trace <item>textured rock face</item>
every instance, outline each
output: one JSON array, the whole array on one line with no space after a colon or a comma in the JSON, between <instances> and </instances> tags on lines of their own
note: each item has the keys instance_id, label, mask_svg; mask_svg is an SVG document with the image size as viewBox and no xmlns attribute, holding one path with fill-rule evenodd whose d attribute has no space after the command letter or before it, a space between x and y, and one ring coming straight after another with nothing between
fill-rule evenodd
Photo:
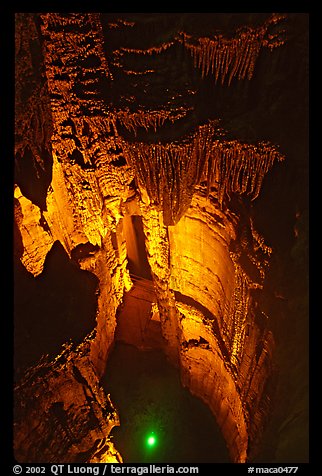
<instances>
[{"instance_id":1,"label":"textured rock face","mask_svg":"<svg viewBox=\"0 0 322 476\"><path fill-rule=\"evenodd\" d=\"M190 208L177 225L168 228L166 233L158 214L145 211L144 218L148 254L159 305L163 337L176 351L169 354L171 358L179 361L184 385L208 404L214 413L226 439L233 462L246 462L250 440L253 444L258 439L269 405L269 397L263 389L271 375L271 355L274 345L272 335L258 323L250 290L261 288L264 271L265 258L271 251L251 227L232 212L222 212L216 199L208 200L201 189L194 197ZM242 254L248 260L246 268L249 276L240 264ZM167 311L171 302L170 312L163 312L162 302L167 302ZM240 234L245 235L241 241Z\"/></svg>"},{"instance_id":2,"label":"textured rock face","mask_svg":"<svg viewBox=\"0 0 322 476\"><path fill-rule=\"evenodd\" d=\"M186 214L175 227L169 227L169 237L171 249L171 288L179 293L192 299L208 310L208 313L215 317L218 330L223 341L227 341L226 345L228 351L231 338L229 327L232 323L231 315L233 314L235 283L235 274L234 263L230 256L230 244L236 240L237 216L232 214L224 213L210 201L204 197L196 194L189 209Z\"/></svg>"},{"instance_id":3,"label":"textured rock face","mask_svg":"<svg viewBox=\"0 0 322 476\"><path fill-rule=\"evenodd\" d=\"M236 361L237 348L244 348L240 342L239 327L244 327L247 323L238 323L233 320L235 302L234 297L237 287L237 274L229 252L230 244L236 237L236 217L225 214L201 196L195 195L191 207L181 221L174 227L169 228L171 248L171 287L177 292L179 309L181 316L180 322L181 332L181 359L183 383L206 402L212 410L228 444L232 460L242 462L246 460L248 448L248 431L243 408L243 402L234 378L233 365Z\"/></svg>"},{"instance_id":4,"label":"textured rock face","mask_svg":"<svg viewBox=\"0 0 322 476\"><path fill-rule=\"evenodd\" d=\"M181 323L182 329L182 347L181 354L182 376L183 383L189 388L192 393L202 398L208 405L215 415L218 424L226 440L232 460L236 462L245 462L247 458L248 446L248 431L242 402L232 374L220 349L220 345L210 325L205 324L203 315L190 306L179 304L179 308L182 315Z\"/></svg>"},{"instance_id":5,"label":"textured rock face","mask_svg":"<svg viewBox=\"0 0 322 476\"><path fill-rule=\"evenodd\" d=\"M131 255L140 271L142 248L146 250L147 268L155 292L145 309L162 333L151 344L163 349L172 363L180 368L182 383L211 408L226 440L232 461L245 462L256 450L269 412L274 340L267 318L258 305L258 296L263 286L271 249L257 231L250 214L249 201L258 197L266 174L284 156L277 147L259 137L256 141L238 140L222 128L212 109L218 98L215 85L225 99L224 85L233 89L232 101L239 96L238 83L252 77L263 50L283 46L284 40L279 25L285 17L272 14L248 18L255 25L235 28L233 17L213 17L227 34L204 38L203 25L212 32L213 27L205 18L198 21L177 15L155 19L146 14L113 15L105 14L43 14L17 14L16 23L16 42L17 54L15 219L20 262L35 279L43 274L47 255L58 241L63 247L71 263L97 278L95 326L79 346L66 345L57 357L36 362L16 385L15 452L18 461L38 462L121 462L122 458L109 440L109 433L119 422L111 398L104 393L99 384L114 340L118 313L120 317L120 331L124 325L120 305L126 302L133 284L129 271ZM144 246L139 249L133 241L138 238L129 225L133 216L141 216ZM215 93L208 105L200 106L204 91ZM25 89L19 75L27 77L29 86ZM176 70L174 58L180 58L181 70ZM154 44L156 28L161 44Z\"/></svg>"},{"instance_id":6,"label":"textured rock face","mask_svg":"<svg viewBox=\"0 0 322 476\"><path fill-rule=\"evenodd\" d=\"M25 377L16 388L15 405L15 456L18 461L35 463L52 462L122 462L121 457L114 448L108 437L111 430L114 426L119 424L118 416L109 398L100 387L96 370L88 356L88 342L75 349L66 347L61 355L57 356L54 362L42 362L29 370ZM32 399L33 403L31 408L27 403Z\"/></svg>"}]
</instances>

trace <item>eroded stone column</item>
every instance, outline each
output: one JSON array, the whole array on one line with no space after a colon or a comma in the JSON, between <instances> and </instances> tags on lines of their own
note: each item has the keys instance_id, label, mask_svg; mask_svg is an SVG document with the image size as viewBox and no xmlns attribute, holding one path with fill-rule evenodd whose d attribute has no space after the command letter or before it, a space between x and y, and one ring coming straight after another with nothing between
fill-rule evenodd
<instances>
[{"instance_id":1,"label":"eroded stone column","mask_svg":"<svg viewBox=\"0 0 322 476\"><path fill-rule=\"evenodd\" d=\"M200 189L194 196L189 210L176 225L168 228L170 247L170 289L175 293L177 310L180 314L179 337L180 365L183 384L208 405L214 414L225 438L233 462L246 462L250 445L252 448L262 429L269 406L269 396L265 388L271 374L271 353L274 343L271 332L267 329L267 325L259 324L260 314L251 290L261 288L264 274L265 255L270 252L253 228L251 221L245 222L241 216L228 210L222 211L214 198L207 199Z\"/></svg>"},{"instance_id":2,"label":"eroded stone column","mask_svg":"<svg viewBox=\"0 0 322 476\"><path fill-rule=\"evenodd\" d=\"M141 201L140 205L145 236L145 242L149 264L150 264L152 275L160 316L162 334L167 344L165 349L170 360L174 365L178 364L178 353L180 338L179 334L180 330L179 323L179 315L176 307L174 294L170 288L170 246L168 238L168 228L164 225L162 214L159 210L150 204L148 205Z\"/></svg>"}]
</instances>

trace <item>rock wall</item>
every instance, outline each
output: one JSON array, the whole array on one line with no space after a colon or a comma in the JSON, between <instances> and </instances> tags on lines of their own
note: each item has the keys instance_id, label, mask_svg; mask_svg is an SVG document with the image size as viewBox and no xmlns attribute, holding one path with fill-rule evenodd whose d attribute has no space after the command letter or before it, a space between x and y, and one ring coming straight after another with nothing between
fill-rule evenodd
<instances>
[{"instance_id":1,"label":"rock wall","mask_svg":"<svg viewBox=\"0 0 322 476\"><path fill-rule=\"evenodd\" d=\"M90 272L98 278L96 314L96 327L88 336L87 342L82 351L83 357L79 358L78 352L67 349L62 353L70 364L59 365L60 358L42 365L40 375L37 363L32 371L38 384L27 378L16 386L15 455L20 462L76 461L79 457L83 461L96 460L122 461L108 439L109 433L118 422L114 409L110 413L103 410L108 402L98 382L104 371L108 354L114 339L116 323L116 312L125 291L131 288L132 284L127 268L125 240L120 230L121 201L132 193L127 184L134 178L128 168L120 173L117 166L103 164L103 158L97 159L96 168L83 166L88 161L94 160L93 153L97 157L97 134L84 133L85 124L78 109L83 105L76 101L55 100L58 84L61 88L63 78L57 73L57 62L71 56L62 51L67 45L60 42L56 23L51 34L56 34L52 56L48 50L53 44L40 39L39 19L30 14L17 15L17 40L27 36L23 22L36 24L35 33L41 46L38 61L30 61L29 69L36 71L45 64L47 78L46 87L51 97L51 134L50 141L52 158L51 179L48 187L42 190L42 200L37 200L27 187L21 186L30 198L24 195L19 186L15 186L15 216L22 247L21 262L34 277L41 275L47 254L55 242L60 241L70 259L82 269ZM60 446L61 435L54 431L56 419L60 418L63 422L62 434L66 433L66 442ZM23 117L25 122L31 121L32 112L27 116L24 110L17 108L18 117ZM77 375L85 375L87 397L83 395L85 382L80 384ZM113 149L108 154L108 163L118 158ZM40 21L43 35L47 26L45 14ZM25 402L29 402L32 408L31 414L24 412ZM44 433L48 434L46 450L42 441ZM30 44L27 40L23 44L26 51L30 50ZM44 116L38 119L43 122L40 127L47 128ZM24 177L17 175L18 182L24 184ZM55 411L49 412L50 408L56 409L60 416L55 415ZM38 393L36 408L32 405ZM23 149L19 145L19 154L23 156ZM38 99L32 96L31 105ZM33 147L35 161L37 148ZM30 142L38 140L31 136ZM73 80L73 70L69 79ZM81 138L84 145L79 146ZM66 342L70 339L66 334Z\"/></svg>"},{"instance_id":2,"label":"rock wall","mask_svg":"<svg viewBox=\"0 0 322 476\"><path fill-rule=\"evenodd\" d=\"M97 354L95 358L101 360L100 372L103 372L108 350L112 342L116 323L115 316L116 310L121 301L125 289L130 289L131 282L127 268L125 240L119 229L120 212L114 210L115 216L110 213L108 222L106 207L97 201L98 192L96 187L91 188L88 184L87 193L88 201L82 194L77 192L79 185L78 167L71 168L67 180L64 170L55 158L54 160L52 181L47 196L47 210L42 212L39 207L23 196L19 188L15 188L17 222L21 235L23 246L23 254L21 260L27 270L37 277L42 271L46 256L55 241L59 241L64 247L70 258L77 262L81 269L91 271L99 280L99 289L97 295L97 319L98 325L97 340L104 339L105 352L103 356L98 356L99 350L93 352ZM93 348L103 348L100 344L93 343ZM90 203L90 213L84 203ZM102 219L105 214L106 222Z\"/></svg>"},{"instance_id":3,"label":"rock wall","mask_svg":"<svg viewBox=\"0 0 322 476\"><path fill-rule=\"evenodd\" d=\"M255 446L264 424L269 406L269 395L266 391L266 385L272 374L271 360L274 340L266 325L260 325L255 311L256 301L252 295L252 290L261 289L264 276L265 258L271 251L252 227L250 220L244 221L241 215L227 210L223 213L216 198L207 198L205 191L201 189L193 197L190 208L178 223L165 229L160 214L149 206L145 206L143 217L145 228L147 250L160 311L160 318L164 337L169 349L175 348L176 352L168 354L171 360L180 367L183 384L204 401L211 408L224 435L233 461L246 462L251 447ZM246 272L242 267L244 254Z\"/></svg>"},{"instance_id":4,"label":"rock wall","mask_svg":"<svg viewBox=\"0 0 322 476\"><path fill-rule=\"evenodd\" d=\"M220 341L213 332L212 326L205 323L204 315L191 306L181 303L177 303L181 314L182 339L181 346L181 376L183 384L195 395L202 399L209 407L215 416L226 442L232 461L240 463L247 461L248 447L248 430L245 413L243 407L243 401L237 389L233 374L225 357L221 351Z\"/></svg>"},{"instance_id":5,"label":"rock wall","mask_svg":"<svg viewBox=\"0 0 322 476\"><path fill-rule=\"evenodd\" d=\"M171 250L170 264L171 270L171 280L170 287L175 291L194 300L206 309L216 320L214 326L220 334L219 336L229 351L229 343L232 337L232 321L231 316L233 312L235 285L235 274L234 263L230 256L230 243L236 240L236 229L238 221L238 217L232 213L227 212L223 213L214 203L201 195L196 194L188 211L176 226L169 228L169 238Z\"/></svg>"},{"instance_id":6,"label":"rock wall","mask_svg":"<svg viewBox=\"0 0 322 476\"><path fill-rule=\"evenodd\" d=\"M77 348L66 345L62 353L50 362L44 359L35 366L30 368L15 390L14 454L17 461L33 463L98 462L122 462L122 458L115 449L109 438L109 433L113 427L119 425L118 417L109 397L104 392L99 383L96 369L88 356L89 352L89 339Z\"/></svg>"},{"instance_id":7,"label":"rock wall","mask_svg":"<svg viewBox=\"0 0 322 476\"><path fill-rule=\"evenodd\" d=\"M171 252L168 237L168 229L163 222L162 214L156 207L142 203L141 207L142 217L145 235L145 241L148 260L150 265L155 292L160 315L162 334L166 343L166 352L171 361L174 365L178 365L178 357L179 329L178 320L179 316L176 307L174 294L170 287L170 269L169 265Z\"/></svg>"},{"instance_id":8,"label":"rock wall","mask_svg":"<svg viewBox=\"0 0 322 476\"><path fill-rule=\"evenodd\" d=\"M130 289L131 281L126 266L126 249L124 240L117 225L101 231L100 220L94 222L91 216L90 222L82 215L83 227L72 212L70 204L76 205L77 199L67 188L63 181L60 188L55 187L55 172L53 173L52 192L47 195L47 211L42 213L39 208L22 195L18 186L15 191L17 223L20 233L23 249L21 260L29 272L36 276L41 274L47 254L57 240L63 244L71 260L84 270L88 271L97 277L98 283L96 294L96 327L89 335L85 346L80 349L73 350L69 347L54 361L47 361L45 365L39 364L29 371L30 375L16 386L15 447L15 456L19 462L71 462L82 461L119 462L123 460L108 439L110 431L119 422L116 413L100 386L98 381L104 372L108 353L113 343L116 324L116 310L121 302L125 289ZM26 401L32 406L32 410L25 412Z\"/></svg>"}]
</instances>

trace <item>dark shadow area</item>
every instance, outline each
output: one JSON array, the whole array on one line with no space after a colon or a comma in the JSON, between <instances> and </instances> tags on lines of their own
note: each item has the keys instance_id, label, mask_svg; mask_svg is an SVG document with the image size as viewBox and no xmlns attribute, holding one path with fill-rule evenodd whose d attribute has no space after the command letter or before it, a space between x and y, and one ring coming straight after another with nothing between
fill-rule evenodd
<instances>
[{"instance_id":1,"label":"dark shadow area","mask_svg":"<svg viewBox=\"0 0 322 476\"><path fill-rule=\"evenodd\" d=\"M84 338L95 327L96 303L95 291L97 287L97 280L91 273L79 269L77 265L71 261L61 244L57 240L46 257L43 273L35 277L24 268L17 256L15 261L14 276L14 323L15 353L14 357L15 373L16 381L20 378L25 369L34 364L45 354L53 357L60 353L62 344L71 340L75 343L80 343Z\"/></svg>"},{"instance_id":2,"label":"dark shadow area","mask_svg":"<svg viewBox=\"0 0 322 476\"><path fill-rule=\"evenodd\" d=\"M14 180L20 188L24 196L25 196L35 204L39 206L41 210L46 210L47 207L46 202L47 191L52 179L52 158L50 153L44 148L42 149L41 153L44 163L43 167L38 164L29 146L27 146L24 151L23 156L17 153L14 172L15 172Z\"/></svg>"},{"instance_id":3,"label":"dark shadow area","mask_svg":"<svg viewBox=\"0 0 322 476\"><path fill-rule=\"evenodd\" d=\"M123 229L126 241L127 248L128 268L130 273L145 279L152 280L151 271L147 256L145 245L145 239L142 220L141 216L137 215L133 215L131 216L125 216L123 220Z\"/></svg>"},{"instance_id":4,"label":"dark shadow area","mask_svg":"<svg viewBox=\"0 0 322 476\"><path fill-rule=\"evenodd\" d=\"M214 417L207 406L199 399L192 396L188 390L182 387L178 371L170 365L161 351L141 352L133 346L117 343L109 358L105 375L102 382L106 392L111 394L112 400L116 406L120 416L121 426L113 429L112 433L115 446L121 454L125 463L141 463L145 462L164 463L230 463L227 447ZM149 446L147 440L152 431L155 437L155 445Z\"/></svg>"},{"instance_id":5,"label":"dark shadow area","mask_svg":"<svg viewBox=\"0 0 322 476\"><path fill-rule=\"evenodd\" d=\"M265 242L271 246L273 250L263 292L260 299L260 307L269 318L269 323L274 335L276 346L274 357L277 375L277 387L272 411L256 462L269 461L273 463L295 463L308 462L309 458L309 269L308 264L309 236L309 43L309 16L305 14L289 14L287 32L288 40L278 54L272 56L270 68L264 56L259 62L256 76L253 85L259 110L266 110L257 124L258 130L266 131L266 137L280 145L280 149L286 156L285 161L272 169L264 180L261 194L254 203L252 210L256 228L265 238ZM260 78L265 78L264 89L259 88Z\"/></svg>"},{"instance_id":6,"label":"dark shadow area","mask_svg":"<svg viewBox=\"0 0 322 476\"><path fill-rule=\"evenodd\" d=\"M271 266L267 277L265 291L261 296L259 303L266 315L270 316L270 322L276 342L276 349L274 354L277 377L277 384L273 404L273 410L261 443L261 449L254 462L270 461L276 463L304 463L309 461L309 319L308 315L309 303L308 232L308 214L304 213L298 216L295 227L295 244L282 254L278 252L272 255Z\"/></svg>"}]
</instances>

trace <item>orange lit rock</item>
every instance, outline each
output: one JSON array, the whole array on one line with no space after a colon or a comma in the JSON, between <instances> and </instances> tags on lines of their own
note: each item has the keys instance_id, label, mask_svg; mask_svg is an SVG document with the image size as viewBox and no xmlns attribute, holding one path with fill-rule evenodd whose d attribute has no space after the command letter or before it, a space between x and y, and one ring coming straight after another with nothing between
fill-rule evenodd
<instances>
[{"instance_id":1,"label":"orange lit rock","mask_svg":"<svg viewBox=\"0 0 322 476\"><path fill-rule=\"evenodd\" d=\"M124 290L129 290L132 284L126 268L126 262L116 258L114 249L109 235L101 249L92 252L90 256L86 256L78 260L80 267L94 274L98 279L97 305L96 320L97 323L95 337L91 340L90 351L90 357L95 367L99 378L104 373L107 357L114 340L114 334L116 326L116 311L119 305L122 301ZM111 273L106 273L106 266L109 262Z\"/></svg>"},{"instance_id":2,"label":"orange lit rock","mask_svg":"<svg viewBox=\"0 0 322 476\"><path fill-rule=\"evenodd\" d=\"M16 54L15 75L15 151L16 159L24 159L27 151L31 153L33 164L39 176L44 177L44 173L48 167L47 160L51 153L51 136L53 127L52 120L52 111L51 107L42 55L41 38L36 23L38 14L32 13L17 13L15 19L15 50Z\"/></svg>"},{"instance_id":3,"label":"orange lit rock","mask_svg":"<svg viewBox=\"0 0 322 476\"><path fill-rule=\"evenodd\" d=\"M222 353L217 339L213 332L211 324L205 325L203 314L185 304L177 303L178 308L182 316L181 321L182 334L181 353L181 376L183 384L189 388L191 392L201 398L211 409L215 416L225 438L233 461L238 462L245 462L247 458L248 444L248 430L242 400L230 369L229 364Z\"/></svg>"},{"instance_id":4,"label":"orange lit rock","mask_svg":"<svg viewBox=\"0 0 322 476\"><path fill-rule=\"evenodd\" d=\"M24 252L21 261L29 272L36 276L42 272L45 259L48 252L53 244L54 240L52 235L49 230L43 227L41 223L44 218L38 206L34 205L30 200L23 196L18 186L15 187L14 196L18 202L15 206L15 210L16 222L20 231L23 243Z\"/></svg>"},{"instance_id":5,"label":"orange lit rock","mask_svg":"<svg viewBox=\"0 0 322 476\"><path fill-rule=\"evenodd\" d=\"M236 214L221 211L218 202L211 197L207 199L201 189L194 197L190 208L176 226L168 228L170 244L171 288L176 294L176 306L180 313L180 358L182 381L193 393L203 399L211 408L224 435L233 461L238 462L245 462L249 451L249 437L251 442L256 441L269 405L269 400L263 389L271 373L271 360L269 356L274 346L272 334L258 327L255 318L251 289L261 287L262 279L260 273L257 274L258 282L254 282L241 267L235 254L231 252L232 244L236 241L240 218ZM244 246L251 257L253 252L249 243L245 242ZM261 242L261 247L266 253L271 250ZM258 350L259 341L261 343L259 355Z\"/></svg>"},{"instance_id":6,"label":"orange lit rock","mask_svg":"<svg viewBox=\"0 0 322 476\"><path fill-rule=\"evenodd\" d=\"M102 456L105 460L109 458L121 460L108 437L112 427L119 425L118 417L109 397L104 392L99 383L96 372L91 361L88 357L88 341L75 349L69 346L51 363L44 360L34 367L30 369L24 378L15 389L15 408L14 449L15 457L18 462L42 463L47 462L55 463L74 462L86 462L92 459L97 460ZM31 399L33 404L31 409L25 404Z\"/></svg>"},{"instance_id":7,"label":"orange lit rock","mask_svg":"<svg viewBox=\"0 0 322 476\"><path fill-rule=\"evenodd\" d=\"M98 449L96 453L88 462L91 463L123 463L122 457L118 451L115 448L112 442L108 440L108 444L99 448Z\"/></svg>"},{"instance_id":8,"label":"orange lit rock","mask_svg":"<svg viewBox=\"0 0 322 476\"><path fill-rule=\"evenodd\" d=\"M236 237L237 216L223 212L204 196L196 194L188 211L175 227L169 227L169 237L171 249L170 261L171 271L171 288L175 291L179 291L182 295L190 297L203 306L216 318L222 339L226 342L227 349L229 349L231 318L233 306L233 299L235 288L235 273L234 264L229 255L229 245Z\"/></svg>"},{"instance_id":9,"label":"orange lit rock","mask_svg":"<svg viewBox=\"0 0 322 476\"><path fill-rule=\"evenodd\" d=\"M207 183L207 190L208 196L212 188L216 188L219 202L222 206L224 199L234 193L249 195L254 200L259 194L264 177L276 161L282 161L285 157L270 143L261 142L256 145L244 143L234 140L216 140L215 136L219 129L217 121L210 121L205 125L199 126L197 130L189 136L182 138L182 142L158 143L124 143L124 148L136 173L141 190L146 191L150 199L163 213L163 219L166 226L174 225L178 222L190 205L196 186L203 181Z\"/></svg>"},{"instance_id":10,"label":"orange lit rock","mask_svg":"<svg viewBox=\"0 0 322 476\"><path fill-rule=\"evenodd\" d=\"M212 38L202 37L196 40L189 35L184 34L184 45L190 51L194 61L194 66L201 69L203 77L211 73L215 78L216 83L220 78L222 85L228 77L228 85L235 76L240 80L245 78L250 79L252 78L255 65L262 47L267 47L271 49L283 45L284 41L281 37L281 33L269 34L269 26L275 25L286 17L278 14L272 14L263 24L257 28L245 27L240 29L233 38L225 38L221 33Z\"/></svg>"},{"instance_id":11,"label":"orange lit rock","mask_svg":"<svg viewBox=\"0 0 322 476\"><path fill-rule=\"evenodd\" d=\"M178 360L178 353L179 331L178 320L179 316L175 304L174 294L170 288L170 270L169 266L170 252L170 248L168 238L168 229L164 226L162 213L154 207L150 205L147 206L142 203L141 208L142 218L145 235L145 243L148 259L151 269L160 315L162 334L167 344L166 351L172 362L177 364Z\"/></svg>"}]
</instances>

